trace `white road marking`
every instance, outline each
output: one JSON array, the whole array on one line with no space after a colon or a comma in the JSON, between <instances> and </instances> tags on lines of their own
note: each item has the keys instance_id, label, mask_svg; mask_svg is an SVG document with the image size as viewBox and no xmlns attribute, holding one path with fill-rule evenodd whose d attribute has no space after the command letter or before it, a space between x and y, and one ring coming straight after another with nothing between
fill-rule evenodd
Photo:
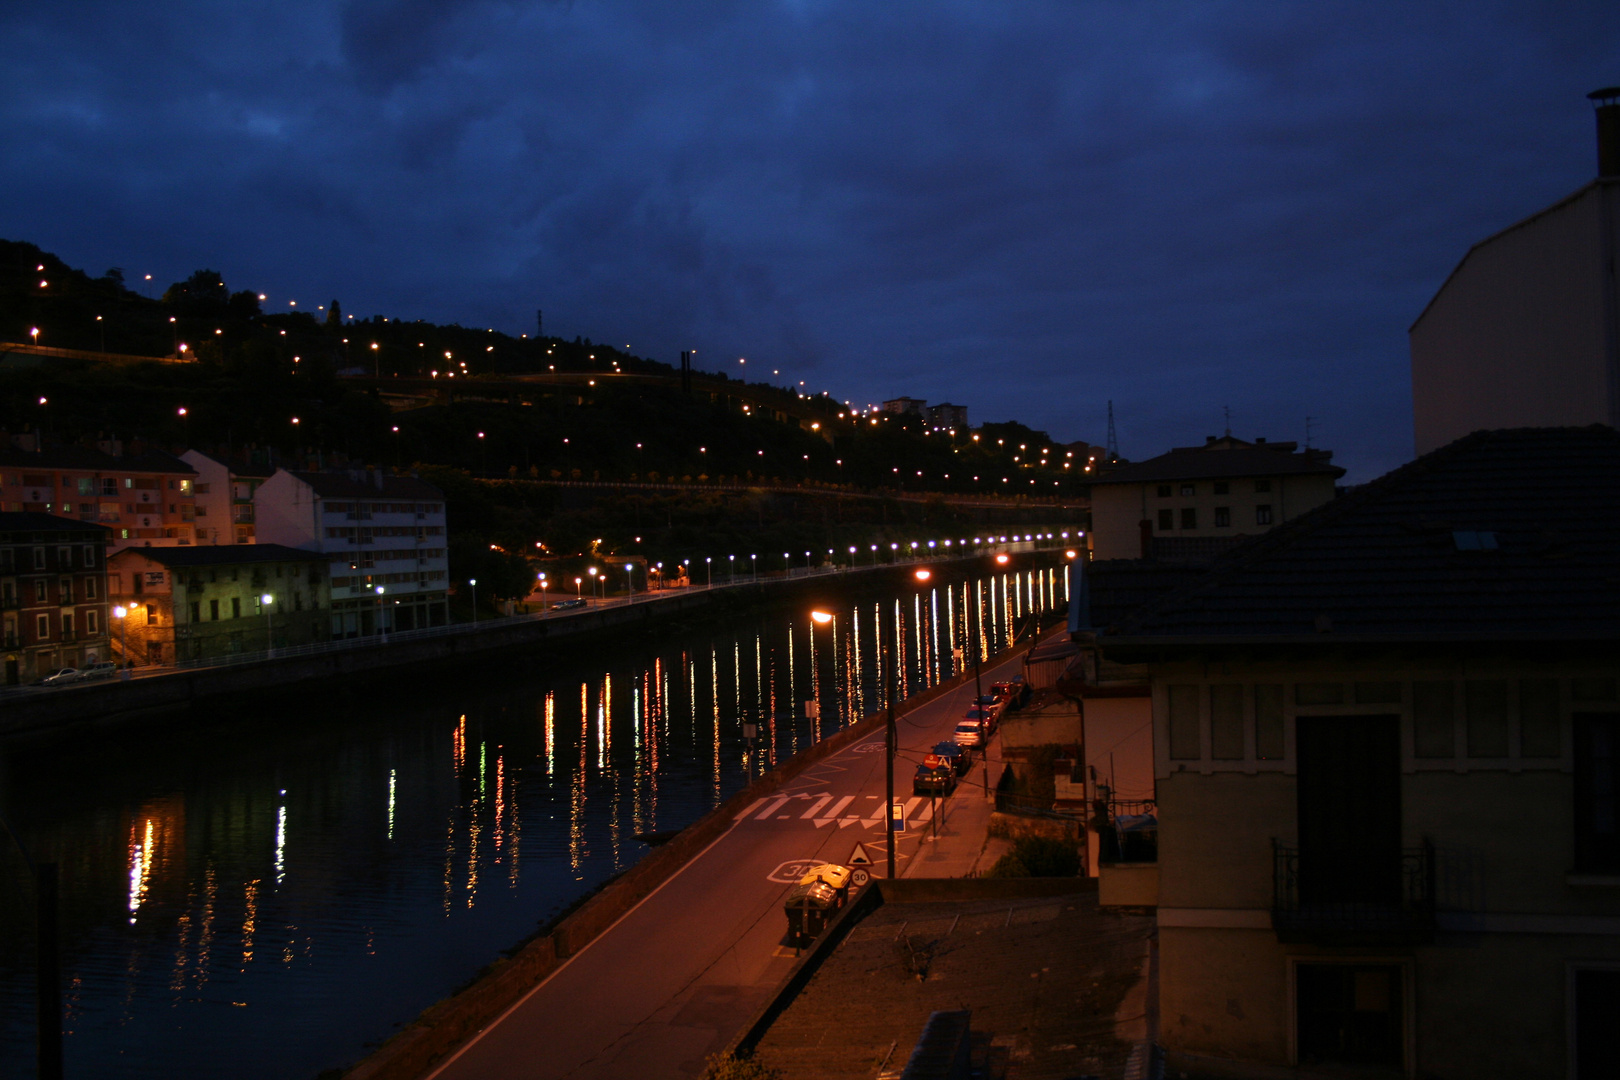
<instances>
[{"instance_id":1,"label":"white road marking","mask_svg":"<svg viewBox=\"0 0 1620 1080\"><path fill-rule=\"evenodd\" d=\"M806 811L801 816L802 819L811 819L817 816L822 807L834 797L829 793L824 793L818 797Z\"/></svg>"},{"instance_id":2,"label":"white road marking","mask_svg":"<svg viewBox=\"0 0 1620 1080\"><path fill-rule=\"evenodd\" d=\"M756 815L756 820L764 820L771 816L787 802L789 801L790 796L782 796L772 800L761 812Z\"/></svg>"}]
</instances>

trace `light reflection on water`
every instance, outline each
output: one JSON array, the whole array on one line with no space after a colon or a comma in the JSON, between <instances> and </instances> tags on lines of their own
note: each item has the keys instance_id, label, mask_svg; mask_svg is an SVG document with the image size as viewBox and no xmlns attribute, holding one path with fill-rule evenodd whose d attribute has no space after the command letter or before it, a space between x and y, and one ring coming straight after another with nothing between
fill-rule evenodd
<instances>
[{"instance_id":1,"label":"light reflection on water","mask_svg":"<svg viewBox=\"0 0 1620 1080\"><path fill-rule=\"evenodd\" d=\"M321 687L294 711L176 733L153 731L10 755L7 814L39 857L62 865L62 955L69 1076L302 1078L355 1059L588 889L631 864L648 849L636 836L686 825L776 763L882 705L890 662L902 697L934 683L1025 630L1035 603L1047 611L1067 601L1059 568L953 582L843 606L819 628L799 609L651 638L614 653L605 648L560 663L536 654L531 671L497 687L473 664L461 685L386 697ZM9 1074L31 1072L33 1036L31 898L15 853L0 854L0 1058ZM758 721L755 746L742 739L744 716ZM876 647L882 638L899 646L894 661Z\"/></svg>"}]
</instances>

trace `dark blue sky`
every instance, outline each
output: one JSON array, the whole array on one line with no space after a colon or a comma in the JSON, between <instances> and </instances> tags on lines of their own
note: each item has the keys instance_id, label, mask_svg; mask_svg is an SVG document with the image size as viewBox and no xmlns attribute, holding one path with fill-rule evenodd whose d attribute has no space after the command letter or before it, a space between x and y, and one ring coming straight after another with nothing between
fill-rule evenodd
<instances>
[{"instance_id":1,"label":"dark blue sky","mask_svg":"<svg viewBox=\"0 0 1620 1080\"><path fill-rule=\"evenodd\" d=\"M768 373L863 404L902 394L969 405L973 422L1018 418L1063 440L1104 438L1106 400L1114 400L1122 451L1139 459L1219 432L1228 405L1235 435L1302 439L1309 414L1317 440L1363 481L1411 457L1407 327L1470 244L1578 188L1596 172L1589 89L1620 83L1620 3L1126 3L518 2L433 0L74 2L0 7L0 237L32 241L95 274L115 265L162 286L206 265L283 307L341 301L345 311L529 331L544 307L547 332L608 341L671 362L696 347L700 367Z\"/></svg>"}]
</instances>

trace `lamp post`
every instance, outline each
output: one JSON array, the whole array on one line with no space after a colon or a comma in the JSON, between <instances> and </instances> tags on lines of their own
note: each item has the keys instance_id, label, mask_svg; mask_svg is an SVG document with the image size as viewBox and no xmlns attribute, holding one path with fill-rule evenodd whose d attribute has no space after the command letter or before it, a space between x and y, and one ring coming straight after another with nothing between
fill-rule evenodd
<instances>
[{"instance_id":1,"label":"lamp post","mask_svg":"<svg viewBox=\"0 0 1620 1080\"><path fill-rule=\"evenodd\" d=\"M705 557L707 577L707 586L712 588L712 557Z\"/></svg>"},{"instance_id":2,"label":"lamp post","mask_svg":"<svg viewBox=\"0 0 1620 1080\"><path fill-rule=\"evenodd\" d=\"M593 586L593 599L596 599L597 579L597 568L593 566L590 566L587 571L592 580Z\"/></svg>"},{"instance_id":3,"label":"lamp post","mask_svg":"<svg viewBox=\"0 0 1620 1080\"><path fill-rule=\"evenodd\" d=\"M634 603L633 577L633 572L634 564L626 563L625 568L627 576L627 603Z\"/></svg>"},{"instance_id":4,"label":"lamp post","mask_svg":"<svg viewBox=\"0 0 1620 1080\"><path fill-rule=\"evenodd\" d=\"M122 605L118 605L113 608L113 614L120 622L120 654L126 664L128 663L126 625L127 608Z\"/></svg>"},{"instance_id":5,"label":"lamp post","mask_svg":"<svg viewBox=\"0 0 1620 1080\"><path fill-rule=\"evenodd\" d=\"M734 583L735 573L735 554L728 556L729 563L728 572L728 584Z\"/></svg>"},{"instance_id":6,"label":"lamp post","mask_svg":"<svg viewBox=\"0 0 1620 1080\"><path fill-rule=\"evenodd\" d=\"M471 588L472 604L472 621L475 626L477 622L476 591L476 578L469 578L469 584Z\"/></svg>"},{"instance_id":7,"label":"lamp post","mask_svg":"<svg viewBox=\"0 0 1620 1080\"><path fill-rule=\"evenodd\" d=\"M542 572L538 576L538 581L542 596L541 617L545 617L547 610L546 598L547 580L546 574Z\"/></svg>"},{"instance_id":8,"label":"lamp post","mask_svg":"<svg viewBox=\"0 0 1620 1080\"><path fill-rule=\"evenodd\" d=\"M384 586L379 585L374 588L377 598L376 620L379 634L383 643L387 643L387 630L384 619L385 609L383 604Z\"/></svg>"},{"instance_id":9,"label":"lamp post","mask_svg":"<svg viewBox=\"0 0 1620 1080\"><path fill-rule=\"evenodd\" d=\"M755 553L750 555L751 565L751 576L753 581L757 584L757 553Z\"/></svg>"},{"instance_id":10,"label":"lamp post","mask_svg":"<svg viewBox=\"0 0 1620 1080\"><path fill-rule=\"evenodd\" d=\"M583 599L582 592L582 585L583 577L575 577L577 598Z\"/></svg>"},{"instance_id":11,"label":"lamp post","mask_svg":"<svg viewBox=\"0 0 1620 1080\"><path fill-rule=\"evenodd\" d=\"M271 594L265 593L260 596L261 605L266 615L267 653L267 658L273 654L272 604L274 599Z\"/></svg>"}]
</instances>

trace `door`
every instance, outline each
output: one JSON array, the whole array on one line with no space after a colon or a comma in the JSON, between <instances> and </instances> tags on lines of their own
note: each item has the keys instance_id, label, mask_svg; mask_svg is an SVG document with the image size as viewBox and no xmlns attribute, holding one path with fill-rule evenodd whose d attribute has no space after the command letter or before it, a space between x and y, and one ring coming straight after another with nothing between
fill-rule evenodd
<instances>
[{"instance_id":1,"label":"door","mask_svg":"<svg viewBox=\"0 0 1620 1080\"><path fill-rule=\"evenodd\" d=\"M1404 1055L1402 990L1403 970L1395 965L1329 964L1300 963L1296 969L1299 1064L1339 1063L1401 1067Z\"/></svg>"},{"instance_id":2,"label":"door","mask_svg":"<svg viewBox=\"0 0 1620 1080\"><path fill-rule=\"evenodd\" d=\"M1305 905L1341 903L1399 904L1401 897L1401 832L1399 722L1395 716L1358 716L1354 717L1299 717L1296 722L1299 859L1298 876L1300 902Z\"/></svg>"}]
</instances>

